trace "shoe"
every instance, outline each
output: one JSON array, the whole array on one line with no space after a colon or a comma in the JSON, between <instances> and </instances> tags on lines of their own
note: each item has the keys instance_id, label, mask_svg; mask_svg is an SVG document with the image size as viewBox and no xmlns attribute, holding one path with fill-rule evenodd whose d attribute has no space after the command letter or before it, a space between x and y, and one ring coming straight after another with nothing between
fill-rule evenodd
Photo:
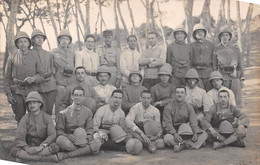
<instances>
[{"instance_id":1,"label":"shoe","mask_svg":"<svg viewBox=\"0 0 260 165\"><path fill-rule=\"evenodd\" d=\"M224 143L220 142L213 142L213 149L216 150L224 147L225 146Z\"/></svg>"},{"instance_id":2,"label":"shoe","mask_svg":"<svg viewBox=\"0 0 260 165\"><path fill-rule=\"evenodd\" d=\"M59 161L61 161L68 157L67 155L68 154L63 152L59 152L56 154Z\"/></svg>"},{"instance_id":3,"label":"shoe","mask_svg":"<svg viewBox=\"0 0 260 165\"><path fill-rule=\"evenodd\" d=\"M183 150L184 148L185 150L186 145L184 144L179 144L181 145L175 144L174 147L174 152L179 152Z\"/></svg>"},{"instance_id":4,"label":"shoe","mask_svg":"<svg viewBox=\"0 0 260 165\"><path fill-rule=\"evenodd\" d=\"M148 146L148 149L150 153L154 153L156 151L156 147L154 143L150 143Z\"/></svg>"},{"instance_id":5,"label":"shoe","mask_svg":"<svg viewBox=\"0 0 260 165\"><path fill-rule=\"evenodd\" d=\"M247 146L247 144L245 140L243 139L241 140L239 140L235 142L232 144L233 146L242 147L243 148Z\"/></svg>"}]
</instances>

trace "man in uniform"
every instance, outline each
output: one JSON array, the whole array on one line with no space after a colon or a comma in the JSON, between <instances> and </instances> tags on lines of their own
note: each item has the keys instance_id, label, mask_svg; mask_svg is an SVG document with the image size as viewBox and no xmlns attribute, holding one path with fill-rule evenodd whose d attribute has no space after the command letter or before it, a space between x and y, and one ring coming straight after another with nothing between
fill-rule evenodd
<instances>
[{"instance_id":1,"label":"man in uniform","mask_svg":"<svg viewBox=\"0 0 260 165\"><path fill-rule=\"evenodd\" d=\"M242 108L242 93L241 88L243 87L244 77L244 71L243 60L240 53L239 49L232 45L231 45L230 41L232 37L232 34L230 29L226 27L222 27L224 28L221 28L218 36L220 43L216 48L215 51L217 57L218 63L218 69L221 73L225 81L224 82L224 86L225 86L230 89L234 92L236 101L236 105L238 108Z\"/></svg>"},{"instance_id":2,"label":"man in uniform","mask_svg":"<svg viewBox=\"0 0 260 165\"><path fill-rule=\"evenodd\" d=\"M218 94L219 99L219 103L214 104L208 112L206 112L205 116L201 124L204 129L207 130L209 136L209 140L214 142L213 145L213 149L217 149L222 148L230 144L232 144L239 147L245 147L246 143L244 139L246 136L247 129L249 125L249 119L245 114L241 113L239 109L229 103L229 92L226 90L221 90Z\"/></svg>"},{"instance_id":3,"label":"man in uniform","mask_svg":"<svg viewBox=\"0 0 260 165\"><path fill-rule=\"evenodd\" d=\"M19 50L13 55L8 57L6 68L6 72L4 76L4 89L9 102L12 106L12 109L15 115L15 120L19 123L21 119L26 112L25 99L31 91L38 91L38 84L43 81L43 76L42 78L43 70L38 56L34 55L30 49L31 45L31 41L27 33L21 31L17 33L14 41L16 46Z\"/></svg>"},{"instance_id":4,"label":"man in uniform","mask_svg":"<svg viewBox=\"0 0 260 165\"><path fill-rule=\"evenodd\" d=\"M52 111L54 102L56 97L56 81L54 77L54 71L55 73L54 64L54 59L53 54L43 49L42 46L43 42L46 40L46 36L43 32L38 29L36 29L32 32L31 37L31 39L33 47L32 51L34 55L35 55L40 59L40 63L42 64L43 71L44 71L43 75L44 79L42 83L39 84L39 92L43 98L45 107L43 107L43 112L44 110L47 114L52 115Z\"/></svg>"},{"instance_id":5,"label":"man in uniform","mask_svg":"<svg viewBox=\"0 0 260 165\"><path fill-rule=\"evenodd\" d=\"M213 87L210 91L207 92L207 95L204 102L204 112L210 111L208 110L215 104L219 102L218 92L221 90L225 90L229 92L230 104L234 106L236 106L236 102L234 94L231 90L224 86L223 85L224 80L220 72L219 71L215 71L211 73L210 80L209 80Z\"/></svg>"},{"instance_id":6,"label":"man in uniform","mask_svg":"<svg viewBox=\"0 0 260 165\"><path fill-rule=\"evenodd\" d=\"M122 108L124 111L126 115L127 115L132 106L133 106L139 102L140 102L141 93L145 90L147 90L148 89L141 85L142 81L142 76L139 70L131 70L131 71L129 75L129 80L130 85L129 85L123 89L123 93L124 93L123 97Z\"/></svg>"},{"instance_id":7,"label":"man in uniform","mask_svg":"<svg viewBox=\"0 0 260 165\"><path fill-rule=\"evenodd\" d=\"M86 71L86 74L95 78L96 76L97 71L100 65L99 62L99 56L95 51L94 53L95 43L96 41L94 36L92 35L87 35L85 38L85 45L80 52L77 52L75 58L75 67L81 66L85 67Z\"/></svg>"},{"instance_id":8,"label":"man in uniform","mask_svg":"<svg viewBox=\"0 0 260 165\"><path fill-rule=\"evenodd\" d=\"M139 51L137 49L137 37L134 35L130 35L129 37L128 35L127 41L128 45L128 49L127 49L121 53L120 60L120 68L122 75L121 87L124 88L128 86L129 84L129 77L131 70L139 70L139 63L138 61L141 55Z\"/></svg>"},{"instance_id":9,"label":"man in uniform","mask_svg":"<svg viewBox=\"0 0 260 165\"><path fill-rule=\"evenodd\" d=\"M144 75L143 86L149 89L160 81L158 77L159 68L166 62L166 55L165 48L161 45L158 44L158 33L154 32L149 32L147 37L148 39L149 48L144 51L139 60L139 64L143 69L144 67Z\"/></svg>"},{"instance_id":10,"label":"man in uniform","mask_svg":"<svg viewBox=\"0 0 260 165\"><path fill-rule=\"evenodd\" d=\"M173 68L172 73L171 83L176 87L182 85L186 85L184 78L185 74L190 67L191 67L191 63L192 47L189 45L185 43L185 39L187 36L187 34L183 26L179 26L174 30L173 35L175 39L175 43L170 44L167 49L167 53L166 62L170 64L172 67Z\"/></svg>"},{"instance_id":11,"label":"man in uniform","mask_svg":"<svg viewBox=\"0 0 260 165\"><path fill-rule=\"evenodd\" d=\"M38 92L32 91L27 97L25 103L28 109L29 113L23 116L19 125L16 132L16 140L15 138L16 145L11 150L11 155L19 159L16 161L21 161L25 160L30 161L46 161L57 162L59 161L56 154L59 150L59 146L55 143L56 137L56 132L51 116L40 110L44 107L43 100Z\"/></svg>"},{"instance_id":12,"label":"man in uniform","mask_svg":"<svg viewBox=\"0 0 260 165\"><path fill-rule=\"evenodd\" d=\"M96 106L97 98L97 94L95 90L90 86L86 83L85 78L87 73L84 67L83 66L79 66L75 68L74 72L75 78L73 82L66 88L66 92L63 97L62 101L62 105L59 105L64 109L71 105L72 101L73 101L71 96L72 94L73 89L78 86L81 86L84 90L85 95L83 103L83 105L90 109L94 114L97 108Z\"/></svg>"},{"instance_id":13,"label":"man in uniform","mask_svg":"<svg viewBox=\"0 0 260 165\"><path fill-rule=\"evenodd\" d=\"M154 153L157 149L164 148L164 143L162 138L161 137L163 132L160 119L160 113L158 109L152 105L150 104L152 100L151 92L148 90L144 90L141 94L140 98L141 102L133 106L130 110L126 118L125 123L127 128L127 132L128 132L135 138L140 140L146 148L148 148L149 152Z\"/></svg>"},{"instance_id":14,"label":"man in uniform","mask_svg":"<svg viewBox=\"0 0 260 165\"><path fill-rule=\"evenodd\" d=\"M57 134L58 138L56 139L56 143L64 150L69 152L62 152L58 153L59 160L63 160L63 159L77 156L89 154L98 152L101 145L101 142L97 139L93 139L93 121L92 119L93 115L92 111L83 105L83 101L85 96L84 89L78 86L73 89L72 93L72 97L73 103L63 111L59 112L58 118L56 126Z\"/></svg>"},{"instance_id":15,"label":"man in uniform","mask_svg":"<svg viewBox=\"0 0 260 165\"><path fill-rule=\"evenodd\" d=\"M66 87L73 82L73 71L75 64L75 55L73 51L69 46L72 42L72 38L70 32L67 30L62 30L59 34L57 38L58 42L58 48L51 50L54 55L55 71L55 75L57 86L57 93L55 103L55 115L58 115L59 111L63 110L63 107L60 107L62 98L66 91Z\"/></svg>"},{"instance_id":16,"label":"man in uniform","mask_svg":"<svg viewBox=\"0 0 260 165\"><path fill-rule=\"evenodd\" d=\"M119 89L115 89L112 93L109 104L103 106L99 108L94 116L93 121L94 122L93 126L95 134L94 133L94 138L99 139L103 142L102 148L105 149L124 151L126 150L125 145L128 139L127 137L127 133L123 130L124 126L125 114L121 108L121 104L123 96L123 91Z\"/></svg>"},{"instance_id":17,"label":"man in uniform","mask_svg":"<svg viewBox=\"0 0 260 165\"><path fill-rule=\"evenodd\" d=\"M113 37L113 32L109 30L106 30L104 31L103 32L104 41L105 45L101 48L103 49L98 50L98 52L100 59L100 65L105 65L110 68L109 69L111 73L111 77L109 81L110 84L117 87L118 89L120 86L121 77L120 68L120 50L112 45Z\"/></svg>"},{"instance_id":18,"label":"man in uniform","mask_svg":"<svg viewBox=\"0 0 260 165\"><path fill-rule=\"evenodd\" d=\"M166 132L166 134L164 137L165 144L172 147L173 145L175 153L176 152L178 152L186 148L191 147L196 149L200 148L207 138L207 133L199 128L195 113L193 107L189 104L185 102L186 92L186 88L184 87L177 87L175 93L176 91L176 100L166 106L163 112L163 126Z\"/></svg>"}]
</instances>

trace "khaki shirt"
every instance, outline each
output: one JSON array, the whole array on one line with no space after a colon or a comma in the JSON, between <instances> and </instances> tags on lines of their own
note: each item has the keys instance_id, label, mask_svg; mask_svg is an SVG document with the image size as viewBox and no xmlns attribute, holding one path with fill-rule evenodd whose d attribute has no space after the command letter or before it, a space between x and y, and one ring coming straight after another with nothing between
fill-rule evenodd
<instances>
[{"instance_id":1,"label":"khaki shirt","mask_svg":"<svg viewBox=\"0 0 260 165\"><path fill-rule=\"evenodd\" d=\"M30 112L24 115L21 120L17 129L16 134L16 143L17 147L24 147L28 145L36 145L38 146L42 144L46 144L48 145L55 141L56 139L56 132L51 116L42 111L40 111L40 113L36 115Z\"/></svg>"}]
</instances>

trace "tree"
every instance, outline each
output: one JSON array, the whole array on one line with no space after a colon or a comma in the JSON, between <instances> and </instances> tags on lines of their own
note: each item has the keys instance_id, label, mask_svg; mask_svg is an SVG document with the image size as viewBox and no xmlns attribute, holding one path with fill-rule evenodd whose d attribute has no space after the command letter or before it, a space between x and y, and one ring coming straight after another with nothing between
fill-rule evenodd
<instances>
[{"instance_id":1,"label":"tree","mask_svg":"<svg viewBox=\"0 0 260 165\"><path fill-rule=\"evenodd\" d=\"M184 8L186 21L185 25L187 33L187 42L190 43L191 41L191 37L193 26L193 20L192 16L193 8L193 0L185 0L183 1L184 3Z\"/></svg>"},{"instance_id":2,"label":"tree","mask_svg":"<svg viewBox=\"0 0 260 165\"><path fill-rule=\"evenodd\" d=\"M117 1L118 0L114 0L114 6L113 4L114 14L115 25L116 31L116 39L117 47L120 48L120 29L119 28L118 17L116 9Z\"/></svg>"},{"instance_id":3,"label":"tree","mask_svg":"<svg viewBox=\"0 0 260 165\"><path fill-rule=\"evenodd\" d=\"M119 2L121 1L122 4L122 1L120 0L117 0L117 8L119 16L125 31L127 36L129 35L129 33L125 22L122 14L121 11L120 3Z\"/></svg>"},{"instance_id":4,"label":"tree","mask_svg":"<svg viewBox=\"0 0 260 165\"><path fill-rule=\"evenodd\" d=\"M48 9L50 19L55 33L56 39L58 35L57 27L53 16L53 14L51 8L50 0L46 0L47 4L47 11Z\"/></svg>"},{"instance_id":5,"label":"tree","mask_svg":"<svg viewBox=\"0 0 260 165\"><path fill-rule=\"evenodd\" d=\"M211 0L205 0L202 10L201 14L200 15L200 23L206 27L208 32L207 36L210 38L212 38L211 31L212 27L211 24L212 20L211 16L210 11L209 5L210 7Z\"/></svg>"}]
</instances>

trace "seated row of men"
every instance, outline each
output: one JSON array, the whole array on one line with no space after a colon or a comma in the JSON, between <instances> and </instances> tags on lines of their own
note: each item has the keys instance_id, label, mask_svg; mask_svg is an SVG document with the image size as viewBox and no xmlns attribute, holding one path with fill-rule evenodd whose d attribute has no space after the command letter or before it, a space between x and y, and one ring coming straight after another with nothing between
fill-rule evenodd
<instances>
[{"instance_id":1,"label":"seated row of men","mask_svg":"<svg viewBox=\"0 0 260 165\"><path fill-rule=\"evenodd\" d=\"M72 104L59 113L55 129L53 122L50 116L41 110L44 106L40 93L34 91L29 94L25 101L29 112L21 120L17 129L16 140L16 146L11 150L11 154L19 160L48 161L56 162L79 155L98 154L100 149L107 149L127 152L134 155L139 154L143 148L147 148L149 152L153 153L158 149L164 148L166 146L172 147L175 152L190 148L198 149L205 144L206 140L211 143L213 142L213 148L218 149L228 145L233 145L245 148L246 144L244 140L249 122L248 117L230 103L230 96L228 91L224 89L218 92L218 103L214 104L208 111L202 113L202 117L198 117L198 113L194 110L193 106L185 101L187 94L186 88L181 86L176 88L174 92L174 99L166 105L161 115L159 110L155 106L151 105L152 95L149 90L142 90L139 102L132 106L126 117L121 105L123 98L123 91L117 88L113 91L107 104L100 107L93 116L93 112L88 108L84 106L85 90L80 86L76 86L71 93Z\"/></svg>"}]
</instances>

